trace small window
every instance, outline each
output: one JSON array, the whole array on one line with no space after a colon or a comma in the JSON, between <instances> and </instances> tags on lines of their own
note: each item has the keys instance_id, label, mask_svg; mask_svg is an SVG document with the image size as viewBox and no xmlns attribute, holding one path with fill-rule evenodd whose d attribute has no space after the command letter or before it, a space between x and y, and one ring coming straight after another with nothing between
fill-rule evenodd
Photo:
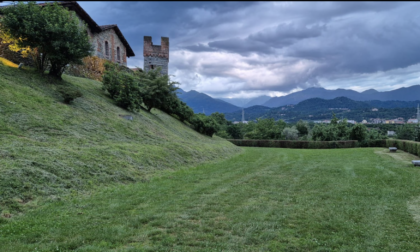
<instances>
[{"instance_id":1,"label":"small window","mask_svg":"<svg viewBox=\"0 0 420 252\"><path fill-rule=\"evenodd\" d=\"M117 47L117 61L120 61L120 49L121 48Z\"/></svg>"},{"instance_id":2,"label":"small window","mask_svg":"<svg viewBox=\"0 0 420 252\"><path fill-rule=\"evenodd\" d=\"M105 41L105 53L108 57L109 55L109 46L107 41Z\"/></svg>"},{"instance_id":3,"label":"small window","mask_svg":"<svg viewBox=\"0 0 420 252\"><path fill-rule=\"evenodd\" d=\"M153 69L154 69L154 65L150 65L150 68Z\"/></svg>"}]
</instances>

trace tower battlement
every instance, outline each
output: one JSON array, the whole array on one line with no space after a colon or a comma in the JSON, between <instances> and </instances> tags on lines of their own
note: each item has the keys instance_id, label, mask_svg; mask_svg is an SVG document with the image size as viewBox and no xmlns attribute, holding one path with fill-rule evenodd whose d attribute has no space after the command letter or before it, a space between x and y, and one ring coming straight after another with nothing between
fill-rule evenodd
<instances>
[{"instance_id":1,"label":"tower battlement","mask_svg":"<svg viewBox=\"0 0 420 252\"><path fill-rule=\"evenodd\" d=\"M168 74L169 52L169 37L161 37L161 45L153 45L152 38L151 36L144 36L144 48L143 52L144 60L144 71L147 72L152 69L155 69L161 66L162 70L162 74Z\"/></svg>"}]
</instances>

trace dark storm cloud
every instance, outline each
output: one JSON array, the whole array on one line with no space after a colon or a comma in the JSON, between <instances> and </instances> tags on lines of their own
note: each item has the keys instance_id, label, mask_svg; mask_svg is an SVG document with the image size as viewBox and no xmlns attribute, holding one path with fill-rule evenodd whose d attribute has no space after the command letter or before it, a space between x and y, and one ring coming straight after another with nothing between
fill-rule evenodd
<instances>
[{"instance_id":1,"label":"dark storm cloud","mask_svg":"<svg viewBox=\"0 0 420 252\"><path fill-rule=\"evenodd\" d=\"M215 41L211 42L208 44L210 48L218 49L238 53L242 55L248 55L253 52L255 53L270 54L274 53L274 49L288 46L302 39L320 36L324 26L316 25L312 27L307 27L301 23L299 24L293 23L291 24L280 24L276 27L272 28L268 28L250 35L244 39L237 38L225 40ZM198 52L198 48L193 48L197 50Z\"/></svg>"},{"instance_id":2,"label":"dark storm cloud","mask_svg":"<svg viewBox=\"0 0 420 252\"><path fill-rule=\"evenodd\" d=\"M213 47L206 46L202 44L196 44L198 45L193 45L184 47L184 49L186 49L193 52L213 52L218 50L215 48L211 48Z\"/></svg>"},{"instance_id":3,"label":"dark storm cloud","mask_svg":"<svg viewBox=\"0 0 420 252\"><path fill-rule=\"evenodd\" d=\"M143 36L152 36L154 44L160 44L160 36L170 37L170 60L169 71L176 74L180 81L189 87L205 90L208 85L209 93L221 95L225 92L256 91L260 90L286 92L298 88L323 85L319 80L332 80L344 76L350 79L345 85L350 85L352 77L357 85L364 85L362 76L380 71L393 71L398 68L398 78L389 78L381 77L386 86L391 86L403 77L405 68L420 63L420 16L418 12L420 3L415 2L226 2L78 2L99 25L117 24L135 53L128 61L129 66L138 65L143 68ZM195 76L200 76L201 85L196 84ZM366 85L374 85L370 78Z\"/></svg>"}]
</instances>

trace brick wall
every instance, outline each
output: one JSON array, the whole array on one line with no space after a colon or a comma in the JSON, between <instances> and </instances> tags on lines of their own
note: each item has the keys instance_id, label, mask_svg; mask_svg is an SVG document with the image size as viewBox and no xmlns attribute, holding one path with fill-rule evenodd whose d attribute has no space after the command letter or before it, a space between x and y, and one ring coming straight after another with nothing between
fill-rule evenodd
<instances>
[{"instance_id":1,"label":"brick wall","mask_svg":"<svg viewBox=\"0 0 420 252\"><path fill-rule=\"evenodd\" d=\"M169 53L169 38L165 37L161 37L161 46L153 45L151 36L144 36L144 47L143 51L144 61L144 65L143 70L146 72L152 69L156 69L157 67L161 67L162 69L161 73L167 75L168 75Z\"/></svg>"},{"instance_id":2,"label":"brick wall","mask_svg":"<svg viewBox=\"0 0 420 252\"><path fill-rule=\"evenodd\" d=\"M93 45L96 47L94 51L96 56L107 59L113 62L118 63L125 66L127 65L126 54L126 48L120 40L118 36L113 29L109 29L100 33L94 34L92 40L94 41ZM105 41L108 41L109 49L109 54L108 57L105 53ZM117 47L121 48L120 49L120 62L117 61L118 57L117 56Z\"/></svg>"}]
</instances>

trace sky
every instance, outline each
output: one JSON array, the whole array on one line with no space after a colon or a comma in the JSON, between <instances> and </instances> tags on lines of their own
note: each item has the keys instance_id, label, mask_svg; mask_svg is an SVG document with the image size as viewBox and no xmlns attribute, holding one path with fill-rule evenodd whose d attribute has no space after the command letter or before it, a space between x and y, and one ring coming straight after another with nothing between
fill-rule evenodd
<instances>
[{"instance_id":1,"label":"sky","mask_svg":"<svg viewBox=\"0 0 420 252\"><path fill-rule=\"evenodd\" d=\"M160 2L80 2L81 7L100 25L117 24L136 55L128 59L128 67L143 67L143 36L152 36L153 44L160 45L160 37L169 37L170 48L169 65L169 72L171 79L180 83L179 87L186 91L193 90L205 93L216 98L250 98L262 95L281 96L311 87L322 87L328 89L344 88L362 91L373 88L379 91L386 91L420 84L420 2Z\"/></svg>"}]
</instances>

